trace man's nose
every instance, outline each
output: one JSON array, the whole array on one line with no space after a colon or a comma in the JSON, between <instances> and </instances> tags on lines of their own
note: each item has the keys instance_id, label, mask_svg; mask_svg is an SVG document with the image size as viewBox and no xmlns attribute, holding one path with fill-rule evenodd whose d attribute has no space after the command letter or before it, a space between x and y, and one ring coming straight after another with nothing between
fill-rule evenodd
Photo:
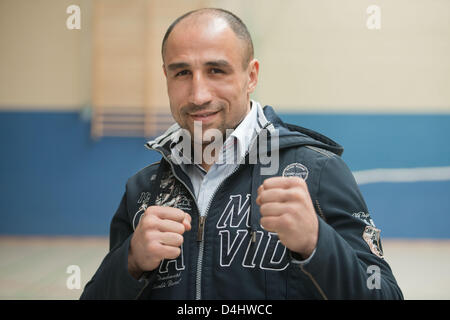
<instances>
[{"instance_id":1,"label":"man's nose","mask_svg":"<svg viewBox=\"0 0 450 320\"><path fill-rule=\"evenodd\" d=\"M207 81L201 73L197 73L195 74L194 74L192 79L191 96L190 102L196 105L200 106L208 103L211 102L212 97L210 89Z\"/></svg>"}]
</instances>

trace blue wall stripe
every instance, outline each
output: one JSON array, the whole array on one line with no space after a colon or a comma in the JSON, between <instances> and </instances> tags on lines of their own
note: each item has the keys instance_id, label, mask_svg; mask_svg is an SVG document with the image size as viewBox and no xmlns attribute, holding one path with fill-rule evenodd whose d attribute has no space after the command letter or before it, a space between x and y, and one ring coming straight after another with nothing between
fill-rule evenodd
<instances>
[{"instance_id":1,"label":"blue wall stripe","mask_svg":"<svg viewBox=\"0 0 450 320\"><path fill-rule=\"evenodd\" d=\"M109 222L121 199L127 179L138 170L159 159L158 154L145 149L144 144L146 140L142 138L106 138L94 142L90 137L90 128L89 123L81 121L77 113L0 113L0 140L2 151L0 170L1 181L0 190L1 197L0 210L1 217L0 234L97 235L106 235L109 231Z\"/></svg>"},{"instance_id":2,"label":"blue wall stripe","mask_svg":"<svg viewBox=\"0 0 450 320\"><path fill-rule=\"evenodd\" d=\"M104 138L94 142L90 137L90 125L74 112L0 112L0 144L1 148L0 165L0 234L73 235L108 235L109 223L120 201L127 179L137 171L160 158L158 154L144 148L145 138ZM281 114L283 120L319 131L343 145L345 149L343 158L353 171L377 168L395 168L450 166L450 115L337 115ZM378 183L360 186L377 224L385 237L401 237L450 238L450 224L449 205L450 183L445 181L389 184Z\"/></svg>"},{"instance_id":3,"label":"blue wall stripe","mask_svg":"<svg viewBox=\"0 0 450 320\"><path fill-rule=\"evenodd\" d=\"M302 114L282 114L280 118L284 121L297 124L321 132L344 146L343 158L347 163L352 171L356 171L377 168L404 168L450 166L450 115L372 115L338 114L334 115Z\"/></svg>"},{"instance_id":4,"label":"blue wall stripe","mask_svg":"<svg viewBox=\"0 0 450 320\"><path fill-rule=\"evenodd\" d=\"M450 211L450 181L434 181L432 182L396 183L377 183L364 185L360 187L372 217L376 225L381 231L381 237L414 238L450 238L450 219L449 215Z\"/></svg>"}]
</instances>

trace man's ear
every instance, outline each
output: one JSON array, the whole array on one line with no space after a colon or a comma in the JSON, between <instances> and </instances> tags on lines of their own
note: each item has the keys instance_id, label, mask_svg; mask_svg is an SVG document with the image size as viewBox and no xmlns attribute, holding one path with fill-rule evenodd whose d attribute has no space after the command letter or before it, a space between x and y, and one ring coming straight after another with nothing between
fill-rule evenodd
<instances>
[{"instance_id":1,"label":"man's ear","mask_svg":"<svg viewBox=\"0 0 450 320\"><path fill-rule=\"evenodd\" d=\"M164 77L167 77L166 68L165 70L165 65L163 64L162 66L164 75L166 76Z\"/></svg>"},{"instance_id":2,"label":"man's ear","mask_svg":"<svg viewBox=\"0 0 450 320\"><path fill-rule=\"evenodd\" d=\"M248 93L253 93L253 92L256 88L258 80L259 68L259 62L257 59L253 59L249 64L248 69L249 85L248 83Z\"/></svg>"}]
</instances>

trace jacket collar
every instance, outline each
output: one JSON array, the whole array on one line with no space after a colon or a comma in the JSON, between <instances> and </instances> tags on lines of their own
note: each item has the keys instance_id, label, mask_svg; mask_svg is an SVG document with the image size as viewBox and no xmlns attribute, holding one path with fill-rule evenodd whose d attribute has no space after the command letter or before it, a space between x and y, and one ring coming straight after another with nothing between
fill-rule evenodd
<instances>
[{"instance_id":1,"label":"jacket collar","mask_svg":"<svg viewBox=\"0 0 450 320\"><path fill-rule=\"evenodd\" d=\"M265 116L264 111L259 102L251 100L251 110L226 140L222 148L222 153L219 158L220 162L235 161L239 161L243 158L253 142L255 137L260 133L261 129L269 125L270 126L269 120ZM193 152L186 156L183 152L181 144L182 138L187 132L181 128L177 122L170 127L164 133L153 140L147 142L146 147L163 153L168 158L176 163L193 163Z\"/></svg>"}]
</instances>

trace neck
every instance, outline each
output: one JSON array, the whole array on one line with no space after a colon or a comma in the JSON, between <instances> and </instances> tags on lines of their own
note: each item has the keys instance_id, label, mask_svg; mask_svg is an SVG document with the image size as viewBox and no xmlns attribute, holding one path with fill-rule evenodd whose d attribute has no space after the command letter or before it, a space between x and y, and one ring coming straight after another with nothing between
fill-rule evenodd
<instances>
[{"instance_id":1,"label":"neck","mask_svg":"<svg viewBox=\"0 0 450 320\"><path fill-rule=\"evenodd\" d=\"M211 156L215 161L212 163L206 163L204 158L203 155L205 154L204 151L206 147L215 142L210 142L212 143L208 143L202 144L202 158L201 156L202 161L201 166L204 170L208 172L211 167L216 160L218 155L215 154L216 149L214 147L211 152ZM233 130L236 129L249 113L251 109L251 104L250 100L248 100L247 105L247 109L245 113L235 126L234 126ZM223 138L222 143L222 147L225 140Z\"/></svg>"}]
</instances>

